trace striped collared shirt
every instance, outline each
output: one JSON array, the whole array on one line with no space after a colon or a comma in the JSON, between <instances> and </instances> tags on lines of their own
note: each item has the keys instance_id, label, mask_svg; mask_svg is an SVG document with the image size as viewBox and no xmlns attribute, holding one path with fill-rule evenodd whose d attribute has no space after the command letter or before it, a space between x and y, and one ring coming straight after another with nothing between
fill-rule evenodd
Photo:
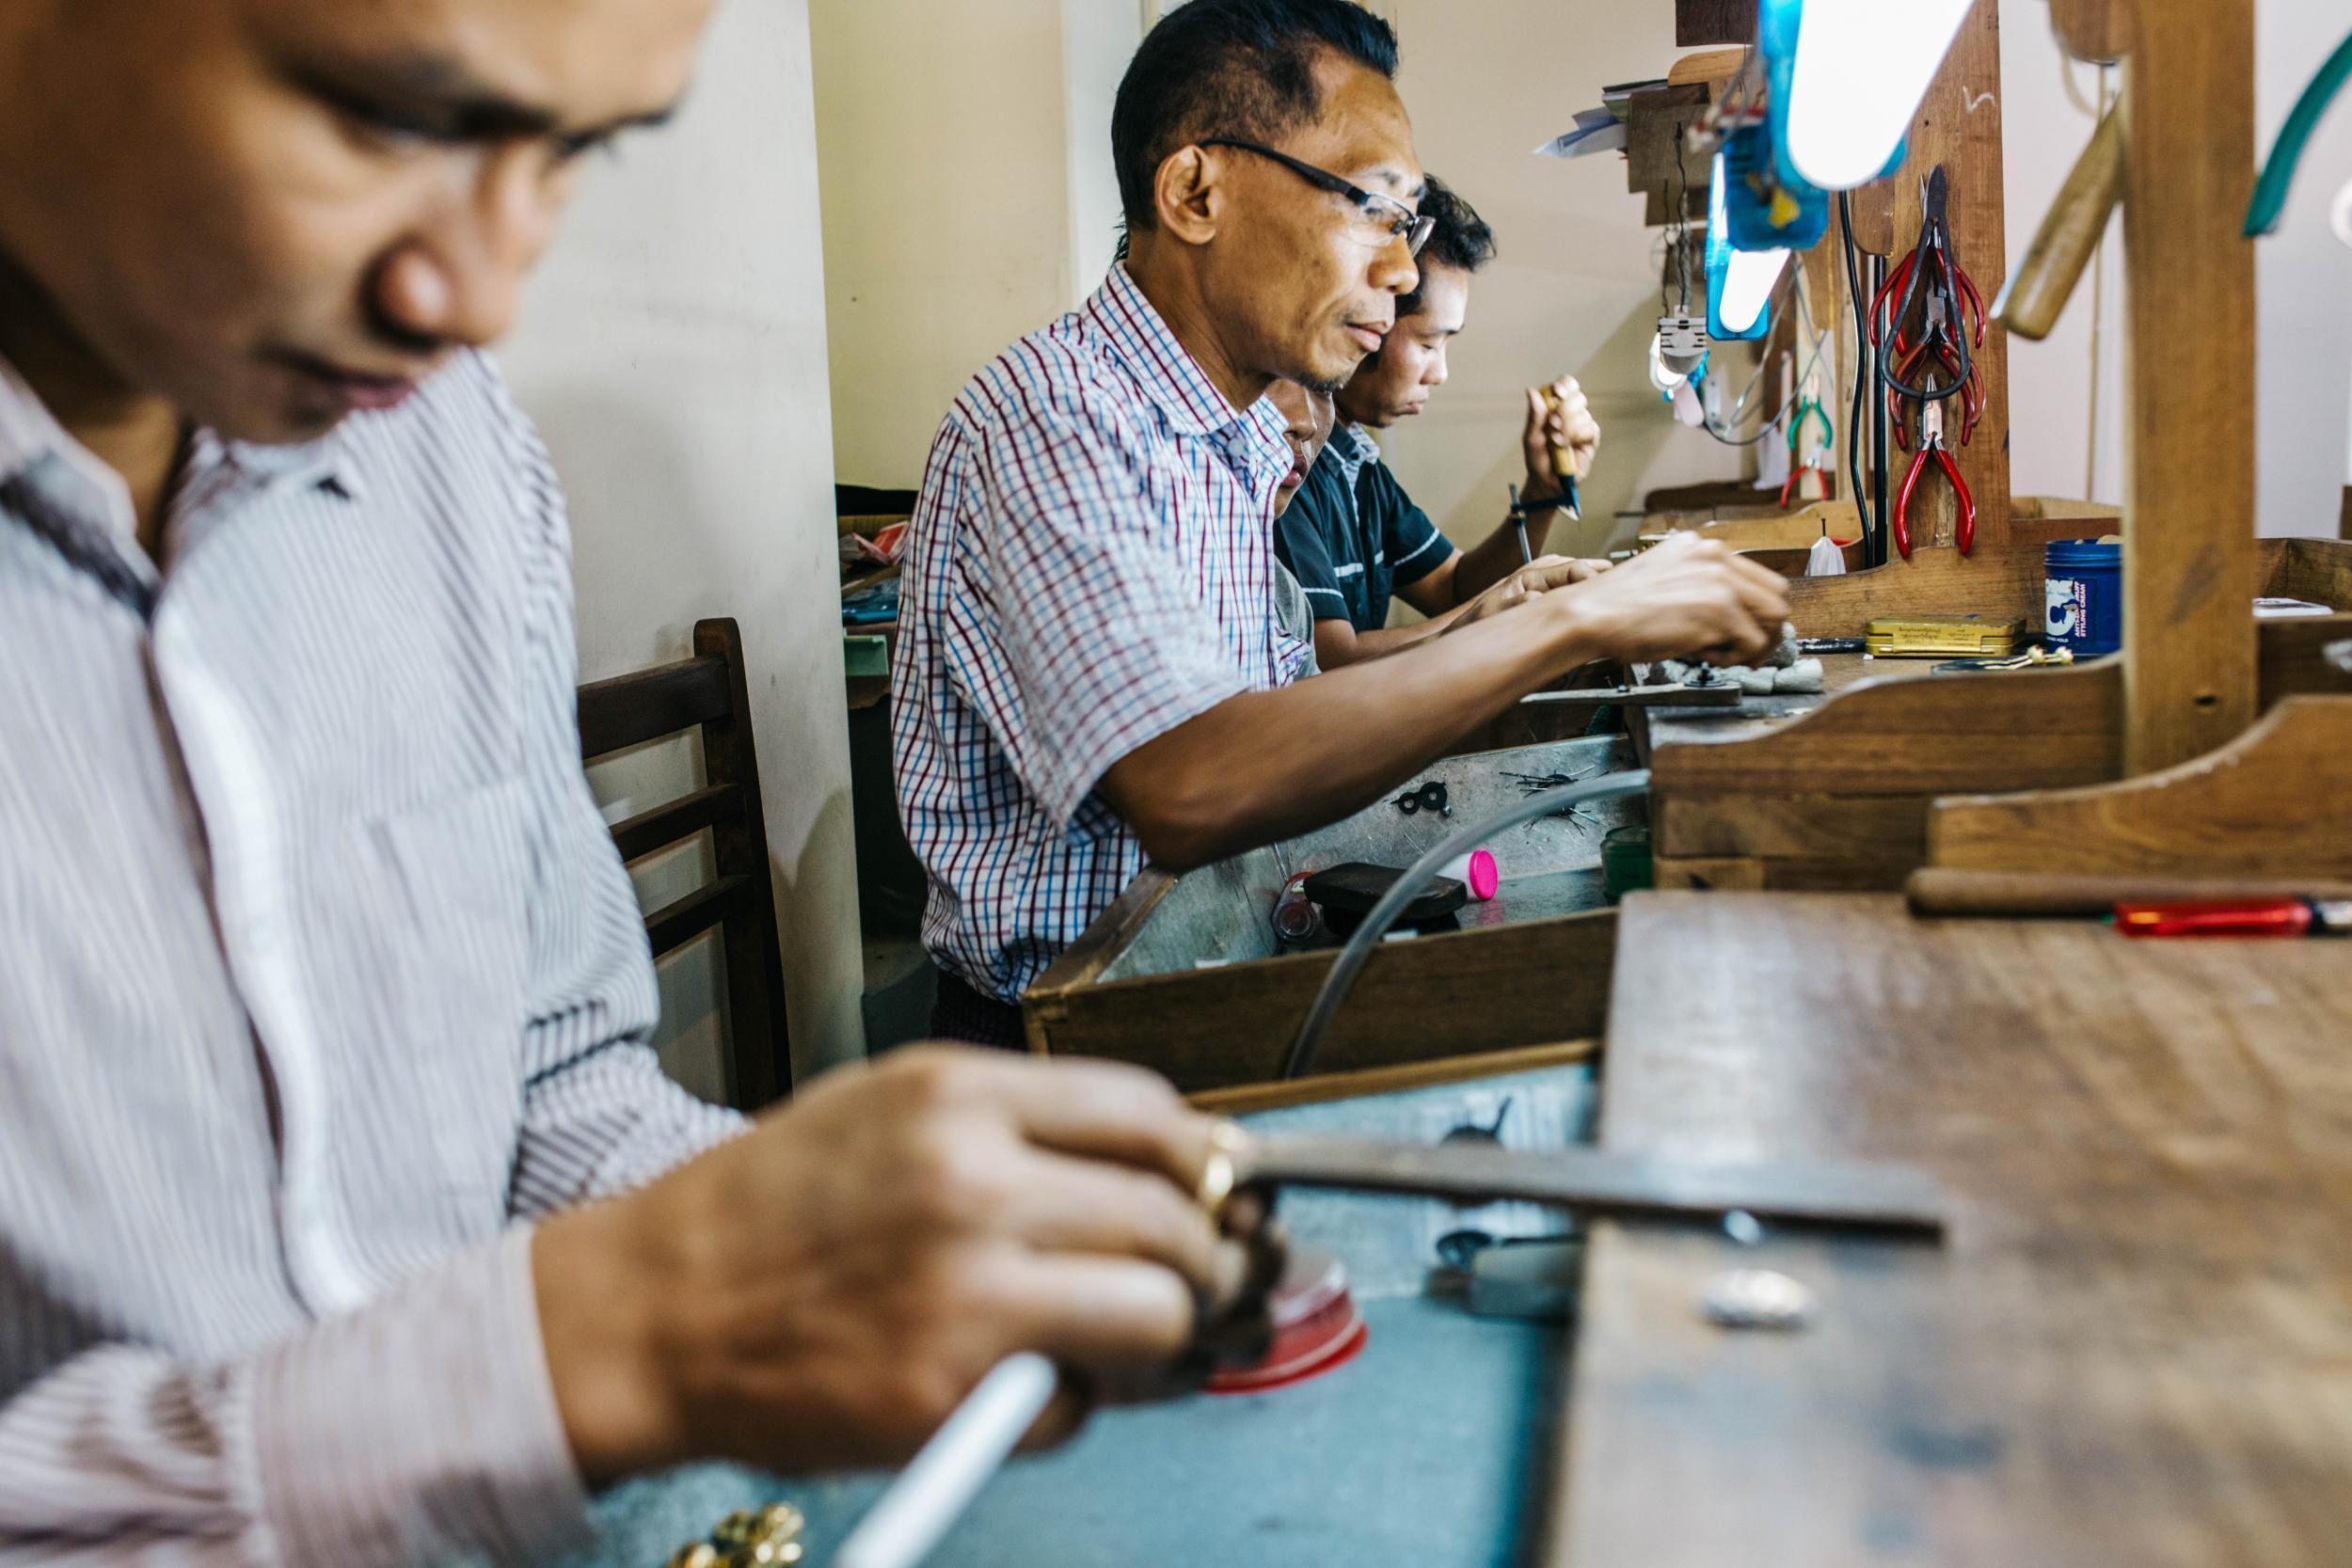
<instances>
[{"instance_id":1,"label":"striped collared shirt","mask_svg":"<svg viewBox=\"0 0 2352 1568\"><path fill-rule=\"evenodd\" d=\"M198 435L169 509L160 566L137 546L128 495L0 362L0 1557L354 1565L514 1556L580 1529L585 1506L545 1370L527 1253L531 1217L651 1177L736 1125L667 1084L643 1042L656 999L639 910L580 774L564 515L544 452L484 360L465 358L395 411L358 417L313 447L257 450Z\"/></svg>"},{"instance_id":2,"label":"striped collared shirt","mask_svg":"<svg viewBox=\"0 0 2352 1568\"><path fill-rule=\"evenodd\" d=\"M1279 627L1273 607L1272 496L1291 462L1280 416L1267 401L1235 412L1120 265L1080 310L1017 342L964 388L933 442L911 532L893 680L898 794L906 832L930 878L924 938L936 960L980 990L1011 1001L1115 899L1144 863L1138 840L1095 791L1103 773L1136 748L1233 696L1295 679L1309 650Z\"/></svg>"}]
</instances>

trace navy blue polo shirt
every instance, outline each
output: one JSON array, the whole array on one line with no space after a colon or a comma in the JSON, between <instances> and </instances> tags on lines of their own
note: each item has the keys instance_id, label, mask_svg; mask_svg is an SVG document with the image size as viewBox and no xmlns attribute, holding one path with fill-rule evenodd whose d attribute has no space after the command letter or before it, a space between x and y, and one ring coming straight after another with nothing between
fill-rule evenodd
<instances>
[{"instance_id":1,"label":"navy blue polo shirt","mask_svg":"<svg viewBox=\"0 0 2352 1568\"><path fill-rule=\"evenodd\" d=\"M1343 423L1337 428L1299 491L1278 519L1276 542L1279 557L1297 578L1316 621L1346 619L1359 633L1385 627L1393 589L1420 580L1450 560L1454 546L1403 491L1369 436Z\"/></svg>"}]
</instances>

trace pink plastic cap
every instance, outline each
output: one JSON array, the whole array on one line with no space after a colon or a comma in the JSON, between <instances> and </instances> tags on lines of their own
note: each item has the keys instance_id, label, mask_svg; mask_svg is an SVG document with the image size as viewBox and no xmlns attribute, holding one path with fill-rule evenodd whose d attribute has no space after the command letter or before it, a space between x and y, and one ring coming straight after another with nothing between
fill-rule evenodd
<instances>
[{"instance_id":1,"label":"pink plastic cap","mask_svg":"<svg viewBox=\"0 0 2352 1568\"><path fill-rule=\"evenodd\" d=\"M1482 848L1474 851L1468 858L1468 875L1464 879L1471 895L1480 901L1492 900L1499 891L1500 878L1498 865L1490 852Z\"/></svg>"}]
</instances>

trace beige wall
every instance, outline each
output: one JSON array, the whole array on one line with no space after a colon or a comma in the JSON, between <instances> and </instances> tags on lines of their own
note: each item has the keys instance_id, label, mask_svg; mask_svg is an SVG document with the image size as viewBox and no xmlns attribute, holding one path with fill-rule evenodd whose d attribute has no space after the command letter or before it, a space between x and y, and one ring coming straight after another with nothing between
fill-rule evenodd
<instances>
[{"instance_id":1,"label":"beige wall","mask_svg":"<svg viewBox=\"0 0 2352 1568\"><path fill-rule=\"evenodd\" d=\"M501 356L521 400L544 430L572 501L582 676L588 679L684 656L696 618L730 613L743 623L795 1045L803 1069L860 1052L857 914L849 811L809 45L804 0L737 0L721 8L687 110L671 130L627 141L616 165L598 164L532 293L521 330ZM715 1085L712 962L707 942L664 967L665 1057L680 1078L704 1090ZM688 749L673 747L598 770L598 791L613 807L655 800L688 778ZM640 869L648 902L670 897L693 868L674 863Z\"/></svg>"},{"instance_id":2,"label":"beige wall","mask_svg":"<svg viewBox=\"0 0 2352 1568\"><path fill-rule=\"evenodd\" d=\"M995 0L948 7L897 0L815 0L836 423L835 456L845 479L912 484L937 420L964 376L1009 341L1073 303L1098 274L1116 201L1104 139L1110 93L1140 28L1133 0ZM1402 84L1425 164L1455 182L1499 230L1502 258L1480 277L1447 390L1387 446L1415 497L1462 543L1485 536L1518 465L1513 437L1520 388L1565 369L1584 379L1609 433L1578 544L1596 549L1616 530L1612 515L1655 486L1737 475L1739 455L1673 423L1648 388L1642 355L1658 309L1653 283L1658 243L1613 155L1564 164L1526 155L1610 82L1658 75L1677 55L1666 0L1374 0L1403 39ZM2328 528L2347 471L2347 415L2352 413L2352 256L2328 233L2327 202L2352 169L2352 109L2340 105L2313 142L2285 230L2261 248L2261 517L2272 533ZM2005 0L2003 47L2012 261L2089 130L2065 94L2043 0ZM2089 450L2090 293L2088 281L2049 344L2015 346L2011 459L2019 493L2082 495ZM2265 150L2293 98L2345 26L2340 0L2259 0L2259 119ZM2121 500L2122 336L2105 337L2096 499ZM2106 322L2122 322L2120 246L2109 246Z\"/></svg>"},{"instance_id":3,"label":"beige wall","mask_svg":"<svg viewBox=\"0 0 2352 1568\"><path fill-rule=\"evenodd\" d=\"M965 379L1014 340L1074 306L1097 282L1110 257L1118 204L1107 148L1111 95L1141 32L1135 0L811 0L818 145L821 165L826 321L831 346L834 465L843 483L914 487L939 421Z\"/></svg>"},{"instance_id":4,"label":"beige wall","mask_svg":"<svg viewBox=\"0 0 2352 1568\"><path fill-rule=\"evenodd\" d=\"M1631 531L1615 517L1651 488L1738 475L1740 454L1673 421L1647 380L1646 349L1659 317L1660 233L1644 228L1644 199L1626 191L1624 160L1612 153L1565 162L1532 156L1529 150L1568 127L1575 110L1598 103L1602 84L1661 76L1675 57L1672 5L1660 0L1384 0L1375 7L1398 28L1402 53L1400 83L1423 166L1457 188L1496 230L1501 256L1475 279L1466 330L1450 356L1451 379L1423 414L1383 438L1384 450L1412 495L1458 545L1473 545L1499 526L1509 483L1524 470L1518 445L1525 387L1567 372L1583 382L1605 430L1601 459L1584 493L1585 524L1556 531L1551 545L1593 554Z\"/></svg>"},{"instance_id":5,"label":"beige wall","mask_svg":"<svg viewBox=\"0 0 2352 1568\"><path fill-rule=\"evenodd\" d=\"M2333 534L2347 470L2347 405L2352 404L2352 254L2328 231L2328 204L2352 173L2352 104L2339 103L2306 151L2290 209L2279 233L2259 243L2257 374L2258 520L2264 533ZM2060 59L2042 0L2008 0L2002 40L2011 264L2058 188L2091 124L2064 90ZM2019 493L2083 496L2090 427L2091 284L2088 276L2048 342L2012 345L2013 483ZM2340 0L2259 0L2257 8L2257 127L2264 156L2306 81L2352 24ZM2121 219L2110 230L2105 262L2096 499L2119 503L2124 499ZM2084 97L2095 96L2096 71L2078 66L2074 73Z\"/></svg>"}]
</instances>

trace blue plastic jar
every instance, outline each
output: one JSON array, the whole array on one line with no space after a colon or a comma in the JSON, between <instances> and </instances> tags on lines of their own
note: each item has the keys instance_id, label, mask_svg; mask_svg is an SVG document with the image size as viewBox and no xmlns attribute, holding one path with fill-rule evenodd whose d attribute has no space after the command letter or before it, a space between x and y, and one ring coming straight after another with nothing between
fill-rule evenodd
<instances>
[{"instance_id":1,"label":"blue plastic jar","mask_svg":"<svg viewBox=\"0 0 2352 1568\"><path fill-rule=\"evenodd\" d=\"M2050 645L2070 647L2078 660L2117 653L2122 644L2123 619L2121 541L2111 538L2054 542L2045 546L2045 637Z\"/></svg>"}]
</instances>

